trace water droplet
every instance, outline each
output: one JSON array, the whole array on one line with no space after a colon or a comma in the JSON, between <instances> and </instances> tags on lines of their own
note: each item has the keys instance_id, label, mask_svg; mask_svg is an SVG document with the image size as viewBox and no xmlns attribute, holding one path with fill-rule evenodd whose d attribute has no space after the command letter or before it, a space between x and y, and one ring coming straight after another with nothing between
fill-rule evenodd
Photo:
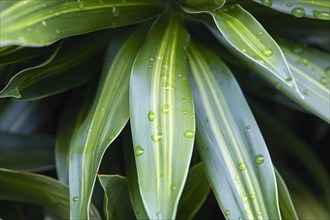
<instances>
[{"instance_id":1,"label":"water droplet","mask_svg":"<svg viewBox=\"0 0 330 220\"><path fill-rule=\"evenodd\" d=\"M163 114L168 114L170 112L170 108L169 104L163 104L161 108L162 115Z\"/></svg>"},{"instance_id":2,"label":"water droplet","mask_svg":"<svg viewBox=\"0 0 330 220\"><path fill-rule=\"evenodd\" d=\"M151 137L152 141L155 142L159 142L162 138L162 133L155 133L157 134L153 134Z\"/></svg>"},{"instance_id":3,"label":"water droplet","mask_svg":"<svg viewBox=\"0 0 330 220\"><path fill-rule=\"evenodd\" d=\"M289 83L289 82L293 81L293 78L291 77L289 77L285 79L285 82Z\"/></svg>"},{"instance_id":4,"label":"water droplet","mask_svg":"<svg viewBox=\"0 0 330 220\"><path fill-rule=\"evenodd\" d=\"M136 147L135 146L134 152L136 154L134 155L138 157L143 155L144 154L144 150L140 145Z\"/></svg>"},{"instance_id":5,"label":"water droplet","mask_svg":"<svg viewBox=\"0 0 330 220\"><path fill-rule=\"evenodd\" d=\"M104 4L103 0L99 0L99 2L102 6Z\"/></svg>"},{"instance_id":6,"label":"water droplet","mask_svg":"<svg viewBox=\"0 0 330 220\"><path fill-rule=\"evenodd\" d=\"M174 90L174 83L170 82L165 82L161 85L165 88L163 89L170 90Z\"/></svg>"},{"instance_id":7,"label":"water droplet","mask_svg":"<svg viewBox=\"0 0 330 220\"><path fill-rule=\"evenodd\" d=\"M330 77L330 66L326 68L325 67L324 71L326 75L326 76Z\"/></svg>"},{"instance_id":8,"label":"water droplet","mask_svg":"<svg viewBox=\"0 0 330 220\"><path fill-rule=\"evenodd\" d=\"M93 131L91 127L88 131L88 133L93 133L91 132Z\"/></svg>"},{"instance_id":9,"label":"water droplet","mask_svg":"<svg viewBox=\"0 0 330 220\"><path fill-rule=\"evenodd\" d=\"M241 192L240 197L243 203L247 203L248 201L248 197L244 194L246 193L242 193Z\"/></svg>"},{"instance_id":10,"label":"water droplet","mask_svg":"<svg viewBox=\"0 0 330 220\"><path fill-rule=\"evenodd\" d=\"M249 130L251 128L250 125L248 125L244 128L247 130Z\"/></svg>"},{"instance_id":11,"label":"water droplet","mask_svg":"<svg viewBox=\"0 0 330 220\"><path fill-rule=\"evenodd\" d=\"M306 88L303 92L303 93L306 97L309 93L307 89Z\"/></svg>"},{"instance_id":12,"label":"water droplet","mask_svg":"<svg viewBox=\"0 0 330 220\"><path fill-rule=\"evenodd\" d=\"M187 138L193 138L194 136L194 131L192 130L187 130L184 132L184 136Z\"/></svg>"},{"instance_id":13,"label":"water droplet","mask_svg":"<svg viewBox=\"0 0 330 220\"><path fill-rule=\"evenodd\" d=\"M262 54L267 57L269 57L273 55L273 53L271 49L266 48L262 50Z\"/></svg>"},{"instance_id":14,"label":"water droplet","mask_svg":"<svg viewBox=\"0 0 330 220\"><path fill-rule=\"evenodd\" d=\"M264 34L263 31L259 31L257 34L258 37L259 35L259 37L263 35Z\"/></svg>"},{"instance_id":15,"label":"water droplet","mask_svg":"<svg viewBox=\"0 0 330 220\"><path fill-rule=\"evenodd\" d=\"M225 216L229 216L230 215L230 211L229 210L225 210L225 214L224 212Z\"/></svg>"},{"instance_id":16,"label":"water droplet","mask_svg":"<svg viewBox=\"0 0 330 220\"><path fill-rule=\"evenodd\" d=\"M99 110L102 112L104 112L105 108L103 107Z\"/></svg>"},{"instance_id":17,"label":"water droplet","mask_svg":"<svg viewBox=\"0 0 330 220\"><path fill-rule=\"evenodd\" d=\"M170 74L164 73L162 73L161 76L161 78L165 80L168 79L169 75Z\"/></svg>"},{"instance_id":18,"label":"water droplet","mask_svg":"<svg viewBox=\"0 0 330 220\"><path fill-rule=\"evenodd\" d=\"M251 200L254 200L255 198L255 194L251 194L250 197Z\"/></svg>"},{"instance_id":19,"label":"water droplet","mask_svg":"<svg viewBox=\"0 0 330 220\"><path fill-rule=\"evenodd\" d=\"M292 7L292 3L287 3L287 7Z\"/></svg>"},{"instance_id":20,"label":"water droplet","mask_svg":"<svg viewBox=\"0 0 330 220\"><path fill-rule=\"evenodd\" d=\"M327 78L323 76L323 77L320 78L320 83L324 85L327 85L328 81L328 79Z\"/></svg>"},{"instance_id":21,"label":"water droplet","mask_svg":"<svg viewBox=\"0 0 330 220\"><path fill-rule=\"evenodd\" d=\"M283 87L282 86L281 83L277 82L276 84L275 82L275 88L279 90Z\"/></svg>"},{"instance_id":22,"label":"water droplet","mask_svg":"<svg viewBox=\"0 0 330 220\"><path fill-rule=\"evenodd\" d=\"M242 220L244 218L240 217L239 216L238 220Z\"/></svg>"},{"instance_id":23,"label":"water droplet","mask_svg":"<svg viewBox=\"0 0 330 220\"><path fill-rule=\"evenodd\" d=\"M114 17L118 17L120 14L119 10L115 7L112 7L112 14Z\"/></svg>"},{"instance_id":24,"label":"water droplet","mask_svg":"<svg viewBox=\"0 0 330 220\"><path fill-rule=\"evenodd\" d=\"M187 114L189 112L185 110L184 111L183 109L182 114Z\"/></svg>"},{"instance_id":25,"label":"water droplet","mask_svg":"<svg viewBox=\"0 0 330 220\"><path fill-rule=\"evenodd\" d=\"M176 191L177 188L176 188L175 184L171 184L170 187L171 192L172 191Z\"/></svg>"},{"instance_id":26,"label":"water droplet","mask_svg":"<svg viewBox=\"0 0 330 220\"><path fill-rule=\"evenodd\" d=\"M47 26L47 22L45 21L43 21L41 22L44 27L46 27Z\"/></svg>"},{"instance_id":27,"label":"water droplet","mask_svg":"<svg viewBox=\"0 0 330 220\"><path fill-rule=\"evenodd\" d=\"M245 163L239 163L238 166L238 168L240 171L244 171L246 168L247 167Z\"/></svg>"},{"instance_id":28,"label":"water droplet","mask_svg":"<svg viewBox=\"0 0 330 220\"><path fill-rule=\"evenodd\" d=\"M272 0L260 0L263 5L269 7L272 5Z\"/></svg>"},{"instance_id":29,"label":"water droplet","mask_svg":"<svg viewBox=\"0 0 330 220\"><path fill-rule=\"evenodd\" d=\"M163 171L161 174L160 172L160 177L163 177L164 175Z\"/></svg>"},{"instance_id":30,"label":"water droplet","mask_svg":"<svg viewBox=\"0 0 330 220\"><path fill-rule=\"evenodd\" d=\"M237 181L239 180L239 175L237 174L234 176L234 180Z\"/></svg>"},{"instance_id":31,"label":"water droplet","mask_svg":"<svg viewBox=\"0 0 330 220\"><path fill-rule=\"evenodd\" d=\"M73 197L72 201L73 199L73 202L78 202L79 198L77 197Z\"/></svg>"},{"instance_id":32,"label":"water droplet","mask_svg":"<svg viewBox=\"0 0 330 220\"><path fill-rule=\"evenodd\" d=\"M182 102L186 102L186 98L182 98Z\"/></svg>"},{"instance_id":33,"label":"water droplet","mask_svg":"<svg viewBox=\"0 0 330 220\"><path fill-rule=\"evenodd\" d=\"M304 65L308 65L309 63L309 61L305 58L301 57L303 58L300 58L300 60Z\"/></svg>"},{"instance_id":34,"label":"water droplet","mask_svg":"<svg viewBox=\"0 0 330 220\"><path fill-rule=\"evenodd\" d=\"M292 11L291 12L293 16L300 18L300 17L304 17L305 13L305 10L303 8L299 7L292 9Z\"/></svg>"},{"instance_id":35,"label":"water droplet","mask_svg":"<svg viewBox=\"0 0 330 220\"><path fill-rule=\"evenodd\" d=\"M85 5L84 0L78 0L78 5L79 9L83 9Z\"/></svg>"},{"instance_id":36,"label":"water droplet","mask_svg":"<svg viewBox=\"0 0 330 220\"><path fill-rule=\"evenodd\" d=\"M157 212L156 215L158 219L161 219L161 215L162 217L161 212Z\"/></svg>"},{"instance_id":37,"label":"water droplet","mask_svg":"<svg viewBox=\"0 0 330 220\"><path fill-rule=\"evenodd\" d=\"M241 49L239 50L243 53L247 53L247 50L245 49Z\"/></svg>"},{"instance_id":38,"label":"water droplet","mask_svg":"<svg viewBox=\"0 0 330 220\"><path fill-rule=\"evenodd\" d=\"M323 11L313 10L313 16L318 19L323 20L329 20L330 18L330 12L328 11Z\"/></svg>"},{"instance_id":39,"label":"water droplet","mask_svg":"<svg viewBox=\"0 0 330 220\"><path fill-rule=\"evenodd\" d=\"M260 211L256 214L259 216L262 216L262 211Z\"/></svg>"},{"instance_id":40,"label":"water droplet","mask_svg":"<svg viewBox=\"0 0 330 220\"><path fill-rule=\"evenodd\" d=\"M151 122L155 120L156 119L156 115L153 111L149 111L148 116L148 120Z\"/></svg>"},{"instance_id":41,"label":"water droplet","mask_svg":"<svg viewBox=\"0 0 330 220\"><path fill-rule=\"evenodd\" d=\"M293 47L292 46L292 51L297 54L299 54L303 52L303 48L301 46L297 45Z\"/></svg>"},{"instance_id":42,"label":"water droplet","mask_svg":"<svg viewBox=\"0 0 330 220\"><path fill-rule=\"evenodd\" d=\"M149 58L149 62L148 66L149 68L153 67L154 59L155 58L151 57Z\"/></svg>"},{"instance_id":43,"label":"water droplet","mask_svg":"<svg viewBox=\"0 0 330 220\"><path fill-rule=\"evenodd\" d=\"M259 154L255 156L255 160L258 165L262 164L264 161L264 156L261 154Z\"/></svg>"},{"instance_id":44,"label":"water droplet","mask_svg":"<svg viewBox=\"0 0 330 220\"><path fill-rule=\"evenodd\" d=\"M251 214L251 209L250 208L246 208L246 213L247 215Z\"/></svg>"},{"instance_id":45,"label":"water droplet","mask_svg":"<svg viewBox=\"0 0 330 220\"><path fill-rule=\"evenodd\" d=\"M59 34L60 34L60 30L58 29L56 29L56 33Z\"/></svg>"}]
</instances>

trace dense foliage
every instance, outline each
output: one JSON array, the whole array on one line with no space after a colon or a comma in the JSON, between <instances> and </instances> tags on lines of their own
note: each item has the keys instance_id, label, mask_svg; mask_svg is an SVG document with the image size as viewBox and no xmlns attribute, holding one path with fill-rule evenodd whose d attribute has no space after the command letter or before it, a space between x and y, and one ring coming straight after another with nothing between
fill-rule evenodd
<instances>
[{"instance_id":1,"label":"dense foliage","mask_svg":"<svg viewBox=\"0 0 330 220\"><path fill-rule=\"evenodd\" d=\"M0 142L0 219L214 219L329 219L329 176L324 164L327 159L325 146L329 143L330 101L330 23L330 2L326 0L62 0L56 1L38 0L0 1Z\"/></svg>"}]
</instances>

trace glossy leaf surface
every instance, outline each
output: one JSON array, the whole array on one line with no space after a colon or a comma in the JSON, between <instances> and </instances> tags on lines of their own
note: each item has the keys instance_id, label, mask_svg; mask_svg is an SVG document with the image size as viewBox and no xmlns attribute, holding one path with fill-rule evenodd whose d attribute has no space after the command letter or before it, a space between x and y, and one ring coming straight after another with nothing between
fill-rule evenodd
<instances>
[{"instance_id":1,"label":"glossy leaf surface","mask_svg":"<svg viewBox=\"0 0 330 220\"><path fill-rule=\"evenodd\" d=\"M173 12L169 12L155 22L149 34L134 63L130 85L130 98L131 124L138 179L140 191L144 205L150 219L171 219L175 217L179 200L188 172L193 146L195 127L193 102L187 77L187 63L185 59L186 48L189 40L189 36L182 24L181 16Z\"/></svg>"},{"instance_id":2,"label":"glossy leaf surface","mask_svg":"<svg viewBox=\"0 0 330 220\"><path fill-rule=\"evenodd\" d=\"M256 2L265 6L270 7L273 9L286 13L298 18L305 17L307 17L322 20L330 20L330 2L327 0L254 0L254 2Z\"/></svg>"},{"instance_id":3,"label":"glossy leaf surface","mask_svg":"<svg viewBox=\"0 0 330 220\"><path fill-rule=\"evenodd\" d=\"M105 218L109 220L114 220L118 219L125 220L134 219L134 214L129 195L127 179L124 177L117 175L99 175L98 178L105 193L104 200L104 206Z\"/></svg>"},{"instance_id":4,"label":"glossy leaf surface","mask_svg":"<svg viewBox=\"0 0 330 220\"><path fill-rule=\"evenodd\" d=\"M192 73L192 86L196 109L196 122L197 126L196 141L201 158L205 166L207 176L223 213L227 219L280 219L280 215L277 198L277 190L275 176L271 160L266 146L252 114L236 81L230 71L221 60L211 51L199 45L191 44L189 52L189 62Z\"/></svg>"},{"instance_id":5,"label":"glossy leaf surface","mask_svg":"<svg viewBox=\"0 0 330 220\"><path fill-rule=\"evenodd\" d=\"M13 45L32 46L42 46L50 44L58 40L69 36L81 34L107 28L112 28L137 23L143 21L156 15L162 7L165 2L158 0L103 0L101 1L87 0L46 1L48 0L30 1L21 0L19 1L1 1L0 10L1 29L0 36L0 40L1 46Z\"/></svg>"},{"instance_id":6,"label":"glossy leaf surface","mask_svg":"<svg viewBox=\"0 0 330 220\"><path fill-rule=\"evenodd\" d=\"M125 32L114 37L110 43L98 89L92 106L86 118L78 130L73 136L71 147L71 155L69 169L70 197L71 218L85 219L88 218L87 212L89 205L92 192L96 177L96 173L99 167L103 154L107 148L119 134L127 122L129 117L128 96L128 90L131 68L138 50L145 36L145 27L133 32Z\"/></svg>"}]
</instances>

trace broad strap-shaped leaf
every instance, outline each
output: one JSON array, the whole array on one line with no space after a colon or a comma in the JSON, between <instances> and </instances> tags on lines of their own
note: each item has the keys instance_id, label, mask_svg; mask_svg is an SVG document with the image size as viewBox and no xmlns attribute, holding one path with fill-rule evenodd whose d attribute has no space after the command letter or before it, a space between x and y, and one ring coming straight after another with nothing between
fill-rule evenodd
<instances>
[{"instance_id":1,"label":"broad strap-shaped leaf","mask_svg":"<svg viewBox=\"0 0 330 220\"><path fill-rule=\"evenodd\" d=\"M160 0L101 0L97 1L91 0L74 0L52 1L45 0L33 1L20 0L18 1L1 1L0 8L0 17L1 23L0 42L1 46L13 45L32 46L42 46L50 44L58 40L69 36L82 34L106 28L112 28L137 23L157 15L165 3Z\"/></svg>"},{"instance_id":2,"label":"broad strap-shaped leaf","mask_svg":"<svg viewBox=\"0 0 330 220\"><path fill-rule=\"evenodd\" d=\"M255 2L271 8L285 13L290 14L298 18L305 17L313 18L323 20L330 20L330 2L327 0L252 0Z\"/></svg>"},{"instance_id":3,"label":"broad strap-shaped leaf","mask_svg":"<svg viewBox=\"0 0 330 220\"><path fill-rule=\"evenodd\" d=\"M114 220L119 219L123 220L125 219L129 220L130 219L134 219L134 214L132 206L130 200L128 189L128 183L126 178L118 175L97 175L105 194L104 197L104 211L105 219L110 220Z\"/></svg>"},{"instance_id":4,"label":"broad strap-shaped leaf","mask_svg":"<svg viewBox=\"0 0 330 220\"><path fill-rule=\"evenodd\" d=\"M124 32L124 34L119 34L112 39L110 43L98 89L92 106L86 118L79 129L74 135L71 147L71 156L69 168L70 202L71 212L70 217L74 219L84 219L88 218L87 212L89 205L92 192L96 177L96 173L100 164L103 155L106 149L119 134L129 119L128 95L128 91L131 69L136 55L145 37L145 26L141 26L137 31L131 32Z\"/></svg>"},{"instance_id":5,"label":"broad strap-shaped leaf","mask_svg":"<svg viewBox=\"0 0 330 220\"><path fill-rule=\"evenodd\" d=\"M204 203L210 191L210 185L205 174L204 169L204 165L200 162L192 167L189 171L186 183L179 203L178 210L177 219L187 220L188 219L192 219L199 210Z\"/></svg>"},{"instance_id":6,"label":"broad strap-shaped leaf","mask_svg":"<svg viewBox=\"0 0 330 220\"><path fill-rule=\"evenodd\" d=\"M54 139L52 136L44 135L27 135L11 133L3 131L0 131L0 167L2 168L15 170L36 171L41 171L54 168L55 163L54 158Z\"/></svg>"},{"instance_id":7,"label":"broad strap-shaped leaf","mask_svg":"<svg viewBox=\"0 0 330 220\"><path fill-rule=\"evenodd\" d=\"M62 114L58 130L56 137L55 154L56 169L58 180L67 185L69 184L69 171L70 149L73 134L76 133L86 117L91 106L93 99L95 95L95 87L93 84L73 91L68 100Z\"/></svg>"},{"instance_id":8,"label":"broad strap-shaped leaf","mask_svg":"<svg viewBox=\"0 0 330 220\"><path fill-rule=\"evenodd\" d=\"M144 205L150 219L171 219L175 218L178 203L187 176L192 153L195 129L194 111L189 82L187 78L187 63L185 58L186 48L190 37L182 25L182 16L171 10L155 22L143 46L139 52L133 67L130 85L130 95L131 125L138 177L140 191Z\"/></svg>"},{"instance_id":9,"label":"broad strap-shaped leaf","mask_svg":"<svg viewBox=\"0 0 330 220\"><path fill-rule=\"evenodd\" d=\"M214 10L197 9L185 6L183 8L186 12L194 14L205 13L211 14L217 27L216 29L213 24L207 23L206 24L211 30L216 35L221 33L224 39L223 40L229 43L235 50L253 62L261 68L275 75L279 79L300 94L299 90L294 79L283 54L277 43L273 39L255 18L240 6L236 4L231 6L226 6L220 9Z\"/></svg>"},{"instance_id":10,"label":"broad strap-shaped leaf","mask_svg":"<svg viewBox=\"0 0 330 220\"><path fill-rule=\"evenodd\" d=\"M281 214L281 217L284 219L298 220L299 219L296 212L295 208L291 199L291 197L287 187L283 179L277 170L275 169L276 178L278 190L279 198L279 202Z\"/></svg>"},{"instance_id":11,"label":"broad strap-shaped leaf","mask_svg":"<svg viewBox=\"0 0 330 220\"><path fill-rule=\"evenodd\" d=\"M103 49L109 40L110 32L106 31L103 32L90 34L65 40L64 40L46 60L37 66L25 69L13 76L4 89L0 93L0 97L12 97L18 99L22 99L26 100L31 99L36 99L55 94L83 84L95 76L95 70L90 67L90 63L86 61L102 49ZM99 42L96 45L95 42Z\"/></svg>"},{"instance_id":12,"label":"broad strap-shaped leaf","mask_svg":"<svg viewBox=\"0 0 330 220\"><path fill-rule=\"evenodd\" d=\"M0 168L0 183L1 187L0 194L0 199L10 200L31 203L44 207L51 210L59 216L64 219L69 219L69 191L68 187L62 184L56 180L46 176L42 175L16 171L5 169ZM89 211L91 218L97 220L101 219L100 215L94 205L92 205Z\"/></svg>"},{"instance_id":13,"label":"broad strap-shaped leaf","mask_svg":"<svg viewBox=\"0 0 330 220\"><path fill-rule=\"evenodd\" d=\"M190 44L188 58L192 74L192 86L196 110L196 125L197 123L196 141L201 158L205 166L207 176L223 213L227 219L280 219L279 208L277 198L277 190L275 176L272 163L267 148L252 114L236 81L230 71L225 65L221 59L217 57L214 53L200 45Z\"/></svg>"},{"instance_id":14,"label":"broad strap-shaped leaf","mask_svg":"<svg viewBox=\"0 0 330 220\"><path fill-rule=\"evenodd\" d=\"M24 202L36 204L44 207L49 209L53 211L62 218L67 219L69 218L69 211L68 188L64 185L63 185L54 179L42 175L29 173L21 172L10 170L0 168L0 183L1 187L0 194L0 199L19 201Z\"/></svg>"},{"instance_id":15,"label":"broad strap-shaped leaf","mask_svg":"<svg viewBox=\"0 0 330 220\"><path fill-rule=\"evenodd\" d=\"M302 100L282 83L280 82L275 84L276 88L277 88L299 104L328 123L330 123L330 58L330 54L326 53L314 48L291 42L287 40L279 40L279 44L287 60L292 73L305 98L306 99Z\"/></svg>"}]
</instances>

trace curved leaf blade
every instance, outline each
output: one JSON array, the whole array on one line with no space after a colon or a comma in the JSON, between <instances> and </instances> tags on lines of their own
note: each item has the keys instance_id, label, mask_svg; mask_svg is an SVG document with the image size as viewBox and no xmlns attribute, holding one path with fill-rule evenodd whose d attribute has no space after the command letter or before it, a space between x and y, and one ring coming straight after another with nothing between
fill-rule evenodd
<instances>
[{"instance_id":1,"label":"curved leaf blade","mask_svg":"<svg viewBox=\"0 0 330 220\"><path fill-rule=\"evenodd\" d=\"M42 135L28 135L18 134L0 131L0 167L7 169L17 170L21 170L33 172L46 170L54 168L55 163L53 154L54 150L54 138L50 136Z\"/></svg>"},{"instance_id":2,"label":"curved leaf blade","mask_svg":"<svg viewBox=\"0 0 330 220\"><path fill-rule=\"evenodd\" d=\"M2 1L0 7L0 15L1 25L0 40L1 46L13 45L30 46L42 46L50 44L58 40L69 36L82 34L106 28L112 28L137 23L157 15L165 2L158 0L103 0L99 1L89 0L83 0L49 1L45 0L37 1L28 1L22 0L20 1Z\"/></svg>"},{"instance_id":3,"label":"curved leaf blade","mask_svg":"<svg viewBox=\"0 0 330 220\"><path fill-rule=\"evenodd\" d=\"M109 32L104 32L100 33L91 34L76 38L63 40L50 56L43 62L37 66L25 69L13 76L4 89L0 93L0 98L11 97L22 100L38 99L64 91L77 86L81 85L91 79L94 75L90 73L89 63L86 61L102 49L103 49L108 41ZM99 42L96 45L93 41Z\"/></svg>"},{"instance_id":4,"label":"curved leaf blade","mask_svg":"<svg viewBox=\"0 0 330 220\"><path fill-rule=\"evenodd\" d=\"M126 177L124 177L117 175L98 175L98 178L105 193L104 200L104 206L105 218L109 220L113 219L114 220L119 219L123 220L125 219L129 220L130 219L134 219L134 214L132 206L130 200L128 189L128 185Z\"/></svg>"},{"instance_id":5,"label":"curved leaf blade","mask_svg":"<svg viewBox=\"0 0 330 220\"><path fill-rule=\"evenodd\" d=\"M193 146L195 128L193 103L187 76L187 63L185 59L185 51L190 37L181 23L182 17L174 12L166 14L156 21L137 57L133 67L130 86L130 98L131 124L139 185L143 202L150 219L171 219L175 218L178 203L188 172Z\"/></svg>"},{"instance_id":6,"label":"curved leaf blade","mask_svg":"<svg viewBox=\"0 0 330 220\"><path fill-rule=\"evenodd\" d=\"M87 212L90 202L92 192L96 177L96 173L99 167L103 154L107 148L119 134L129 119L128 94L128 88L131 69L133 62L145 35L145 27L141 27L132 33L125 32L121 35L119 34L111 40L106 57L106 60L100 82L94 102L86 118L77 132L74 134L71 147L69 170L69 174L71 218L76 219L85 219L89 217Z\"/></svg>"},{"instance_id":7,"label":"curved leaf blade","mask_svg":"<svg viewBox=\"0 0 330 220\"><path fill-rule=\"evenodd\" d=\"M317 19L322 20L330 20L330 2L325 0L315 0L317 1L311 0L252 0L255 2L271 8L291 15L298 18L305 17Z\"/></svg>"},{"instance_id":8,"label":"curved leaf blade","mask_svg":"<svg viewBox=\"0 0 330 220\"><path fill-rule=\"evenodd\" d=\"M192 73L192 86L196 109L197 136L196 141L200 155L205 166L207 176L214 191L221 209L227 219L280 219L275 176L270 157L266 146L251 112L237 83L230 71L220 59L213 53L204 47L191 44L189 48L189 54L188 59Z\"/></svg>"},{"instance_id":9,"label":"curved leaf blade","mask_svg":"<svg viewBox=\"0 0 330 220\"><path fill-rule=\"evenodd\" d=\"M283 82L289 86L299 94L301 94L297 86L294 78L291 73L286 60L279 46L255 18L240 6L236 4L231 6L226 6L218 10L210 11L198 10L184 7L183 9L187 12L192 14L201 13L207 13L213 16L212 17L217 27L216 29L213 24L205 23L215 35L222 34L221 38L227 42L240 54L248 59L256 65L274 75Z\"/></svg>"},{"instance_id":10,"label":"curved leaf blade","mask_svg":"<svg viewBox=\"0 0 330 220\"><path fill-rule=\"evenodd\" d=\"M204 165L200 162L192 167L189 171L186 183L179 203L177 219L182 220L192 219L199 210L204 203L210 191L210 186L204 171Z\"/></svg>"}]
</instances>

